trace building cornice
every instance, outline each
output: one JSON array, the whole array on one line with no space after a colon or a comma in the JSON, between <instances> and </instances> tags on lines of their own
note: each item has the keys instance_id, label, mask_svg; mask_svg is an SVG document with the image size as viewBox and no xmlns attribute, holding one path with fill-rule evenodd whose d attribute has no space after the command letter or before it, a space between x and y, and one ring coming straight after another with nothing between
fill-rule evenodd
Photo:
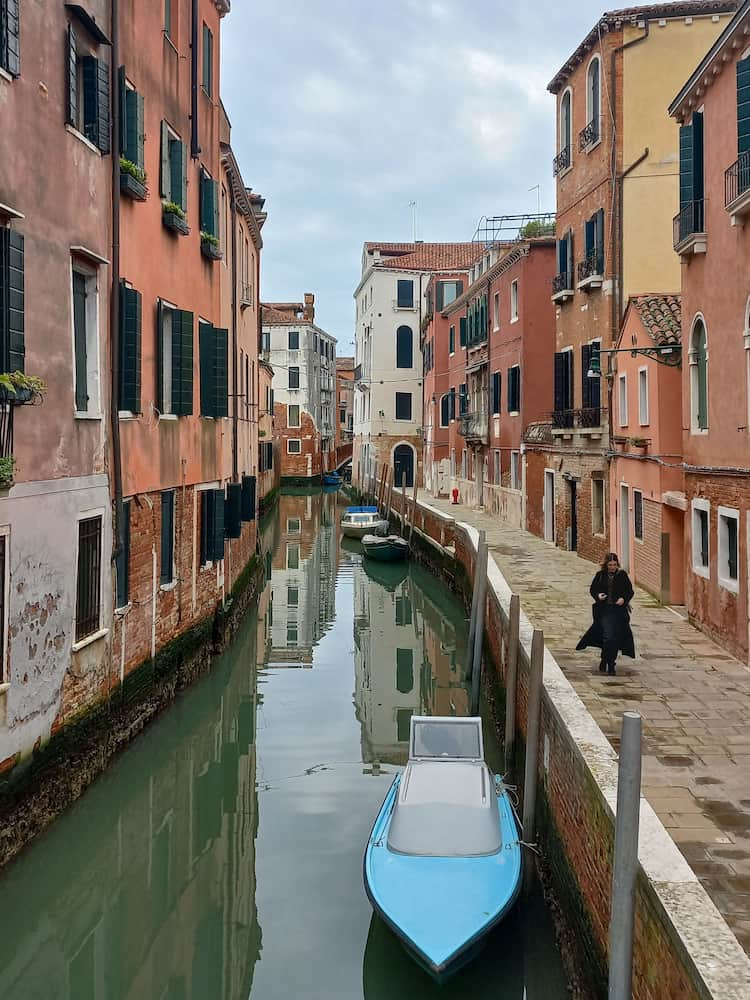
<instances>
[{"instance_id":1,"label":"building cornice","mask_svg":"<svg viewBox=\"0 0 750 1000\"><path fill-rule=\"evenodd\" d=\"M240 169L231 147L228 143L220 143L221 157L221 162L230 180L233 200L239 211L246 219L256 248L261 249L263 245L259 222L256 216L241 174Z\"/></svg>"}]
</instances>

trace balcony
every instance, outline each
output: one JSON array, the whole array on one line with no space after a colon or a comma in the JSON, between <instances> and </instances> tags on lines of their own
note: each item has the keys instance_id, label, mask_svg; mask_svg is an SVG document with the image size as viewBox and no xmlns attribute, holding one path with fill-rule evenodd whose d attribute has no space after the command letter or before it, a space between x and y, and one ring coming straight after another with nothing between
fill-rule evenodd
<instances>
[{"instance_id":1,"label":"balcony","mask_svg":"<svg viewBox=\"0 0 750 1000\"><path fill-rule=\"evenodd\" d=\"M599 125L598 119L594 119L586 125L586 126L579 134L579 151L585 151L597 144L600 138Z\"/></svg>"},{"instance_id":2,"label":"balcony","mask_svg":"<svg viewBox=\"0 0 750 1000\"><path fill-rule=\"evenodd\" d=\"M552 302L564 302L568 299L572 298L574 294L572 276L567 272L563 272L552 278Z\"/></svg>"},{"instance_id":3,"label":"balcony","mask_svg":"<svg viewBox=\"0 0 750 1000\"><path fill-rule=\"evenodd\" d=\"M725 171L725 207L731 218L731 224L735 226L742 223L743 217L750 212L750 152L743 152L736 162Z\"/></svg>"},{"instance_id":4,"label":"balcony","mask_svg":"<svg viewBox=\"0 0 750 1000\"><path fill-rule=\"evenodd\" d=\"M603 281L603 277L604 263L602 255L593 252L588 254L583 260L578 263L577 270L577 277L578 281L577 286L579 290L589 290L601 288Z\"/></svg>"},{"instance_id":5,"label":"balcony","mask_svg":"<svg viewBox=\"0 0 750 1000\"><path fill-rule=\"evenodd\" d=\"M468 412L460 415L459 420L459 432L468 442L473 441L484 444L488 444L488 418L486 410L480 411Z\"/></svg>"},{"instance_id":6,"label":"balcony","mask_svg":"<svg viewBox=\"0 0 750 1000\"><path fill-rule=\"evenodd\" d=\"M584 407L577 409L566 409L556 410L549 414L551 422L552 437L571 437L575 431L591 437L601 437L603 426L606 422L606 410L599 407Z\"/></svg>"},{"instance_id":7,"label":"balcony","mask_svg":"<svg viewBox=\"0 0 750 1000\"><path fill-rule=\"evenodd\" d=\"M357 364L354 369L354 382L358 383L362 381L362 364Z\"/></svg>"},{"instance_id":8,"label":"balcony","mask_svg":"<svg viewBox=\"0 0 750 1000\"><path fill-rule=\"evenodd\" d=\"M570 145L566 145L553 160L553 176L557 177L565 171L571 166L571 150Z\"/></svg>"},{"instance_id":9,"label":"balcony","mask_svg":"<svg viewBox=\"0 0 750 1000\"><path fill-rule=\"evenodd\" d=\"M246 281L240 281L239 300L240 308L244 309L253 305L253 287L251 283Z\"/></svg>"},{"instance_id":10,"label":"balcony","mask_svg":"<svg viewBox=\"0 0 750 1000\"><path fill-rule=\"evenodd\" d=\"M707 237L705 229L705 203L702 199L686 203L673 221L673 242L675 251L681 256L706 253Z\"/></svg>"}]
</instances>

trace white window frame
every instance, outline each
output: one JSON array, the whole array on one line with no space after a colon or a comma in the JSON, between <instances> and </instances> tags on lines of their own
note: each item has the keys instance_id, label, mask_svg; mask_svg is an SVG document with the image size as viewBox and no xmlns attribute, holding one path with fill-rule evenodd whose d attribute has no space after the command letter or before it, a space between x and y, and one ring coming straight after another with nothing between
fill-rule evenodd
<instances>
[{"instance_id":1,"label":"white window frame","mask_svg":"<svg viewBox=\"0 0 750 1000\"><path fill-rule=\"evenodd\" d=\"M633 488L631 492L632 500L633 526L633 539L642 543L645 538L645 527L644 523L645 513L643 494L642 490ZM641 517L641 535L637 534L636 509L636 497L640 497Z\"/></svg>"},{"instance_id":2,"label":"white window frame","mask_svg":"<svg viewBox=\"0 0 750 1000\"><path fill-rule=\"evenodd\" d=\"M71 257L70 286L71 330L71 340L73 364L73 402L75 419L84 420L102 420L101 397L100 340L99 326L100 322L99 297L99 271L97 267L84 263L78 258ZM84 277L86 284L86 305L85 312L87 361L86 370L89 409L81 412L75 408L76 390L75 327L73 283L74 272Z\"/></svg>"},{"instance_id":3,"label":"white window frame","mask_svg":"<svg viewBox=\"0 0 750 1000\"><path fill-rule=\"evenodd\" d=\"M517 322L519 318L519 286L518 279L514 279L511 283L510 290L510 322L513 323Z\"/></svg>"},{"instance_id":4,"label":"white window frame","mask_svg":"<svg viewBox=\"0 0 750 1000\"><path fill-rule=\"evenodd\" d=\"M569 95L569 106L570 110L569 121L570 132L567 145L569 149L569 165L562 171L558 172L558 177L562 175L572 168L574 155L574 143L573 139L574 131L574 119L573 110L574 106L573 97L573 92L571 87L567 87L560 96L560 102L558 110L558 143L557 154L561 153L566 147L562 135L563 107L566 95Z\"/></svg>"},{"instance_id":5,"label":"white window frame","mask_svg":"<svg viewBox=\"0 0 750 1000\"><path fill-rule=\"evenodd\" d=\"M301 408L300 404L290 403L287 406L287 428L301 428ZM292 424L290 417L290 412L293 407L296 407L297 411L297 422Z\"/></svg>"},{"instance_id":6,"label":"white window frame","mask_svg":"<svg viewBox=\"0 0 750 1000\"><path fill-rule=\"evenodd\" d=\"M718 580L720 587L733 593L739 593L740 561L740 513L738 509L719 506L717 510L718 518L717 522L718 542ZM727 540L725 536L724 523L729 520L733 520L736 525L736 539L737 551L736 555L737 571L737 576L734 580L723 570L728 569L728 549Z\"/></svg>"},{"instance_id":7,"label":"white window frame","mask_svg":"<svg viewBox=\"0 0 750 1000\"><path fill-rule=\"evenodd\" d=\"M511 471L511 489L518 491L521 491L521 474L520 451L516 450L512 450L510 467Z\"/></svg>"},{"instance_id":8,"label":"white window frame","mask_svg":"<svg viewBox=\"0 0 750 1000\"><path fill-rule=\"evenodd\" d=\"M640 426L648 426L650 422L649 391L649 371L647 366L641 366L638 370L638 396L639 422Z\"/></svg>"},{"instance_id":9,"label":"white window frame","mask_svg":"<svg viewBox=\"0 0 750 1000\"><path fill-rule=\"evenodd\" d=\"M620 427L628 427L628 398L627 373L620 373L618 376L618 422Z\"/></svg>"},{"instance_id":10,"label":"white window frame","mask_svg":"<svg viewBox=\"0 0 750 1000\"><path fill-rule=\"evenodd\" d=\"M594 120L595 112L592 106L590 82L591 67L595 62L599 62L599 106L596 110L597 124L597 139L586 147L587 152L596 147L602 140L602 114L601 110L602 104L602 94L603 84L602 63L600 55L597 53L591 59L588 64L586 72L586 117L585 128Z\"/></svg>"},{"instance_id":11,"label":"white window frame","mask_svg":"<svg viewBox=\"0 0 750 1000\"><path fill-rule=\"evenodd\" d=\"M496 331L500 329L500 293L495 291L493 298L493 330Z\"/></svg>"},{"instance_id":12,"label":"white window frame","mask_svg":"<svg viewBox=\"0 0 750 1000\"><path fill-rule=\"evenodd\" d=\"M592 520L592 534L598 536L603 536L605 532L605 526L606 522L605 515L606 491L604 478L599 476L592 476L591 481L591 498ZM596 491L596 484L600 484L601 490L600 525L594 523L594 513L597 512L597 506L595 502Z\"/></svg>"},{"instance_id":13,"label":"white window frame","mask_svg":"<svg viewBox=\"0 0 750 1000\"><path fill-rule=\"evenodd\" d=\"M301 438L287 438L287 455L298 455L302 454L302 442ZM294 443L299 445L299 450L291 450L290 446Z\"/></svg>"},{"instance_id":14,"label":"white window frame","mask_svg":"<svg viewBox=\"0 0 750 1000\"><path fill-rule=\"evenodd\" d=\"M710 429L709 408L709 353L707 324L704 315L700 312L695 315L691 327L688 346L689 380L690 433L694 435L706 435ZM703 325L706 338L706 417L707 427L701 428L698 424L698 401L699 389L698 380L699 376L696 352L693 346L695 330L699 320Z\"/></svg>"},{"instance_id":15,"label":"white window frame","mask_svg":"<svg viewBox=\"0 0 750 1000\"><path fill-rule=\"evenodd\" d=\"M101 626L105 609L104 574L105 565L109 568L109 562L105 557L105 510L102 506L88 510L79 511L76 516L74 565L75 569L74 580L74 610L71 634L74 640L71 647L72 651L76 652L82 649L108 634L109 629ZM101 522L101 553L99 579L99 628L80 640L75 642L77 620L76 615L77 605L80 526L81 521L99 517Z\"/></svg>"},{"instance_id":16,"label":"white window frame","mask_svg":"<svg viewBox=\"0 0 750 1000\"><path fill-rule=\"evenodd\" d=\"M171 412L173 379L172 364L173 355L172 346L172 338L174 334L174 313L179 310L176 305L165 300L161 300L161 314L163 323L166 313L170 314L169 346L168 350L164 339L163 328L157 332L157 337L161 337L162 349L162 384L160 388L162 400L164 407L160 414L160 419L178 419L177 415ZM209 325L207 321L199 319L199 335L200 333L200 324Z\"/></svg>"},{"instance_id":17,"label":"white window frame","mask_svg":"<svg viewBox=\"0 0 750 1000\"><path fill-rule=\"evenodd\" d=\"M710 501L700 498L694 498L691 503L691 560L693 573L706 579L710 579L711 533ZM700 562L700 531L696 532L697 516L698 512L705 512L708 519L708 542L707 565L703 566Z\"/></svg>"}]
</instances>

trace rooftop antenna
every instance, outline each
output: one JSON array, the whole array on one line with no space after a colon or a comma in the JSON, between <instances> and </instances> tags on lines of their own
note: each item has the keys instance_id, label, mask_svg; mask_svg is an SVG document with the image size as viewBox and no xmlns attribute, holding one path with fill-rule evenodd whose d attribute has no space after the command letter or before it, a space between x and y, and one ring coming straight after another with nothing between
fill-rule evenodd
<instances>
[{"instance_id":1,"label":"rooftop antenna","mask_svg":"<svg viewBox=\"0 0 750 1000\"><path fill-rule=\"evenodd\" d=\"M412 220L413 238L413 242L416 243L417 241L417 204L416 200L413 200L408 203L412 210Z\"/></svg>"},{"instance_id":2,"label":"rooftop antenna","mask_svg":"<svg viewBox=\"0 0 750 1000\"><path fill-rule=\"evenodd\" d=\"M537 214L541 214L541 204L540 189L540 185L538 184L528 189L529 192L536 190L537 194Z\"/></svg>"}]
</instances>

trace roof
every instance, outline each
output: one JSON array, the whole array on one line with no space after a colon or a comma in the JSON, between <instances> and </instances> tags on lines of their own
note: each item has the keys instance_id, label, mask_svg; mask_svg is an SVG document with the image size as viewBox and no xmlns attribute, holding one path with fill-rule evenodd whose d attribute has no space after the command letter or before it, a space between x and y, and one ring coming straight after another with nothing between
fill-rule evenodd
<instances>
[{"instance_id":1,"label":"roof","mask_svg":"<svg viewBox=\"0 0 750 1000\"><path fill-rule=\"evenodd\" d=\"M556 241L554 237L535 237L498 246L505 251L500 259L474 281L465 291L442 310L442 315L447 316L461 308L475 296L478 290L487 286L497 277L502 274L520 260L528 255L536 246L556 246Z\"/></svg>"},{"instance_id":2,"label":"roof","mask_svg":"<svg viewBox=\"0 0 750 1000\"><path fill-rule=\"evenodd\" d=\"M677 294L648 294L631 297L629 305L633 307L639 315L645 330L657 346L681 344L681 296Z\"/></svg>"},{"instance_id":3,"label":"roof","mask_svg":"<svg viewBox=\"0 0 750 1000\"><path fill-rule=\"evenodd\" d=\"M373 261L374 266L383 266L389 269L418 270L428 271L435 270L466 269L485 253L484 245L472 242L468 243L421 243L395 244L365 243L365 249L368 254L378 250L388 258L383 261Z\"/></svg>"},{"instance_id":4,"label":"roof","mask_svg":"<svg viewBox=\"0 0 750 1000\"><path fill-rule=\"evenodd\" d=\"M302 303L261 303L262 323L270 325L277 324L284 325L293 324L299 322L306 322L302 314L304 307Z\"/></svg>"},{"instance_id":5,"label":"roof","mask_svg":"<svg viewBox=\"0 0 750 1000\"><path fill-rule=\"evenodd\" d=\"M740 36L741 46L732 45L738 57L743 50L745 42L745 33L750 22L750 2L746 1L739 6L736 14L718 37L669 107L669 115L679 118L683 118L702 103L702 99L706 89L714 81L717 66L720 71L724 64L723 54L737 36Z\"/></svg>"},{"instance_id":6,"label":"roof","mask_svg":"<svg viewBox=\"0 0 750 1000\"><path fill-rule=\"evenodd\" d=\"M354 368L355 361L354 357L342 356L344 357L337 357L336 362L337 369L343 369Z\"/></svg>"},{"instance_id":7,"label":"roof","mask_svg":"<svg viewBox=\"0 0 750 1000\"><path fill-rule=\"evenodd\" d=\"M568 78L605 33L621 30L625 23L636 24L640 20L664 19L730 13L737 9L739 0L682 0L682 2L654 4L623 8L603 13L599 19L573 53L548 84L548 90L555 95L560 92Z\"/></svg>"}]
</instances>

